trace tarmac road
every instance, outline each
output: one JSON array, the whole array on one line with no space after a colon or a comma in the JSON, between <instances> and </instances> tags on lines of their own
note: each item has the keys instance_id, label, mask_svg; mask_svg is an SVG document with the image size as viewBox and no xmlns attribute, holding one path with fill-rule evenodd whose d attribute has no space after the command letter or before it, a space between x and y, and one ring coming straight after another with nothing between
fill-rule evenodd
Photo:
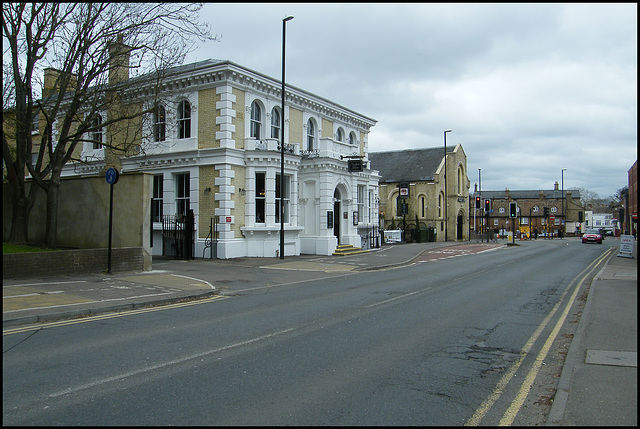
<instances>
[{"instance_id":1,"label":"tarmac road","mask_svg":"<svg viewBox=\"0 0 640 429\"><path fill-rule=\"evenodd\" d=\"M51 279L3 279L3 335L10 335L15 327L35 323L164 304L179 301L236 293L270 284L294 283L322 277L345 276L364 270L372 270L407 264L436 262L441 258L464 257L475 252L493 251L507 243L460 243L450 242L394 245L360 255L344 257L326 257L310 256L288 257L283 260L272 258L242 258L235 260L213 260L177 261L155 258L152 272L105 275L68 276ZM568 339L568 350L554 396L549 398L551 408L546 421L547 425L637 425L637 247L634 241L633 258L610 256L601 271L597 274L584 297L584 310L576 318L577 328L573 337ZM619 239L607 238L606 244L616 247ZM521 245L536 245L534 240Z\"/></svg>"}]
</instances>

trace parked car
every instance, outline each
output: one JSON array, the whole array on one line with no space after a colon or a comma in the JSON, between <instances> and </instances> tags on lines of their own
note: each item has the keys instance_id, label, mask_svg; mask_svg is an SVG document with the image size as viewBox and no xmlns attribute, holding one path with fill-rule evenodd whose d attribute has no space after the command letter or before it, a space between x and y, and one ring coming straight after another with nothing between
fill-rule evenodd
<instances>
[{"instance_id":1,"label":"parked car","mask_svg":"<svg viewBox=\"0 0 640 429\"><path fill-rule=\"evenodd\" d=\"M583 235L582 238L582 243L594 242L600 244L602 244L603 238L602 234L596 229L587 229Z\"/></svg>"}]
</instances>

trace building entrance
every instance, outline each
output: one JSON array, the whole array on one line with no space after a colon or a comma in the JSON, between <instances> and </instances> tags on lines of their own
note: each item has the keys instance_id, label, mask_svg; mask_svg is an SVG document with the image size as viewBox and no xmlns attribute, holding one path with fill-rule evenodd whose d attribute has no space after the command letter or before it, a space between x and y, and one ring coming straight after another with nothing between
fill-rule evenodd
<instances>
[{"instance_id":1,"label":"building entrance","mask_svg":"<svg viewBox=\"0 0 640 429\"><path fill-rule=\"evenodd\" d=\"M338 244L340 244L340 233L341 215L340 210L341 212L341 197L340 193L337 188L334 192L334 215L333 213L334 221L333 227L334 231L334 234L337 238Z\"/></svg>"}]
</instances>

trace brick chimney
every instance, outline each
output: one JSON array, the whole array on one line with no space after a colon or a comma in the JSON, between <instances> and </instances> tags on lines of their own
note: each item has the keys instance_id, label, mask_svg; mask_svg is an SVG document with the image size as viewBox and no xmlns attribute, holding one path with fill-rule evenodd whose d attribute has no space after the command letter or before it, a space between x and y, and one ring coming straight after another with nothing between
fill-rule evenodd
<instances>
[{"instance_id":1,"label":"brick chimney","mask_svg":"<svg viewBox=\"0 0 640 429\"><path fill-rule=\"evenodd\" d=\"M50 67L44 70L44 83L42 91L42 97L45 98L57 93L60 92L60 82L64 72ZM76 89L77 83L77 79L75 75L72 75L67 88L68 91L72 91Z\"/></svg>"},{"instance_id":2,"label":"brick chimney","mask_svg":"<svg viewBox=\"0 0 640 429\"><path fill-rule=\"evenodd\" d=\"M557 191L559 190L559 183L556 181L554 184L554 190Z\"/></svg>"},{"instance_id":3,"label":"brick chimney","mask_svg":"<svg viewBox=\"0 0 640 429\"><path fill-rule=\"evenodd\" d=\"M109 85L112 86L125 81L129 79L129 65L131 48L123 43L123 36L118 34L116 41L109 44Z\"/></svg>"}]
</instances>

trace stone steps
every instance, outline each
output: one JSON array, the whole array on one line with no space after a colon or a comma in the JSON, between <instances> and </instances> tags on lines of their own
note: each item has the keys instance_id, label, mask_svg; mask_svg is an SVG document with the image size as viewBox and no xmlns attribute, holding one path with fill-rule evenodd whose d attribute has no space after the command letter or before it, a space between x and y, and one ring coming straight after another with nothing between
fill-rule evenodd
<instances>
[{"instance_id":1,"label":"stone steps","mask_svg":"<svg viewBox=\"0 0 640 429\"><path fill-rule=\"evenodd\" d=\"M352 246L353 245L338 245L338 246L333 254L335 256L343 256L359 254L368 252L368 250L364 250L360 248Z\"/></svg>"}]
</instances>

